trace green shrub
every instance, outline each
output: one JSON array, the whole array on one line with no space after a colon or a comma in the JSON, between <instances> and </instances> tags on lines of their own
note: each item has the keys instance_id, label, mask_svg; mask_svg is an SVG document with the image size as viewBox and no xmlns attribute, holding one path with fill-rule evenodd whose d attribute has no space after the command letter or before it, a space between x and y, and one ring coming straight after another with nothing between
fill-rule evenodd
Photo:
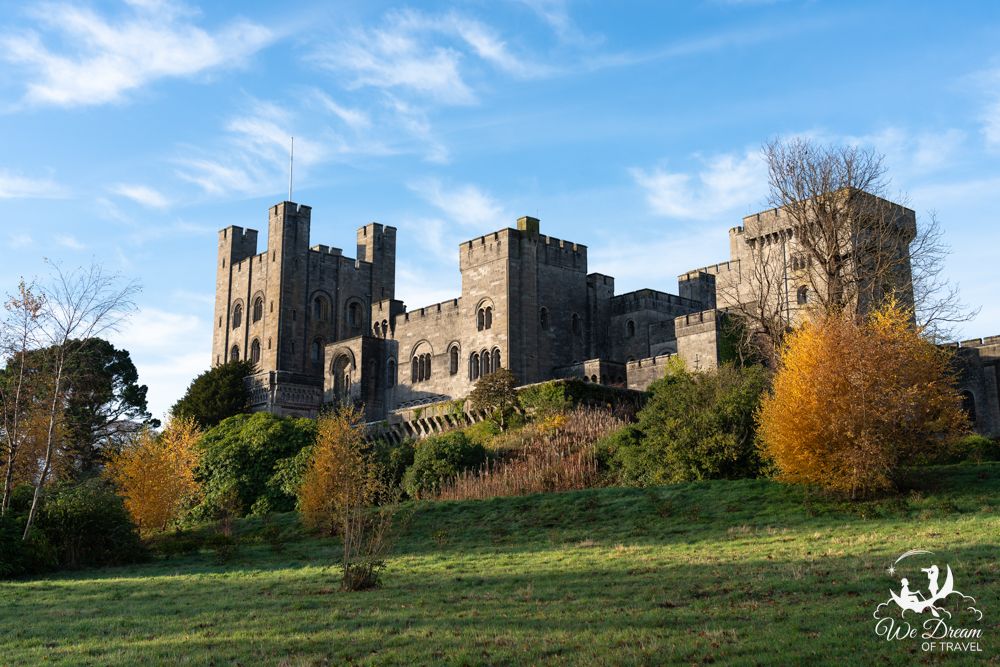
<instances>
[{"instance_id":1,"label":"green shrub","mask_svg":"<svg viewBox=\"0 0 1000 667\"><path fill-rule=\"evenodd\" d=\"M58 560L55 553L43 532L37 529L33 530L27 542L22 540L24 528L24 517L9 514L0 518L0 580L42 573L57 568Z\"/></svg>"},{"instance_id":2,"label":"green shrub","mask_svg":"<svg viewBox=\"0 0 1000 667\"><path fill-rule=\"evenodd\" d=\"M945 462L955 462L968 461L979 462L1000 460L1000 442L978 434L969 434L956 441L950 449L950 454Z\"/></svg>"},{"instance_id":3,"label":"green shrub","mask_svg":"<svg viewBox=\"0 0 1000 667\"><path fill-rule=\"evenodd\" d=\"M370 444L370 451L376 464L381 470L381 474L386 485L390 489L402 488L404 478L406 471L414 462L416 448L413 440L408 439L398 444L383 440L378 440Z\"/></svg>"},{"instance_id":4,"label":"green shrub","mask_svg":"<svg viewBox=\"0 0 1000 667\"><path fill-rule=\"evenodd\" d=\"M471 442L461 430L442 435L428 438L418 443L416 447L413 464L406 472L404 479L404 488L411 497L418 498L434 494L440 489L441 483L462 471L482 465L486 458L486 449L480 444Z\"/></svg>"},{"instance_id":5,"label":"green shrub","mask_svg":"<svg viewBox=\"0 0 1000 667\"><path fill-rule=\"evenodd\" d=\"M38 516L37 526L51 545L59 565L68 568L113 565L142 561L146 555L139 538L137 530L125 508L122 500L104 480L93 478L77 484L56 486L46 494Z\"/></svg>"},{"instance_id":6,"label":"green shrub","mask_svg":"<svg viewBox=\"0 0 1000 667\"><path fill-rule=\"evenodd\" d=\"M566 412L572 407L573 403L568 394L566 384L559 382L546 382L522 388L518 393L521 405L531 416L537 419L543 419L554 414Z\"/></svg>"},{"instance_id":7,"label":"green shrub","mask_svg":"<svg viewBox=\"0 0 1000 667\"><path fill-rule=\"evenodd\" d=\"M764 472L766 464L757 446L755 415L769 380L767 371L759 366L740 368L725 364L716 371L692 373L682 369L674 369L664 378L652 384L650 400L639 413L637 426L620 432L603 442L604 458L618 483L633 485L652 485L706 479L756 477Z\"/></svg>"},{"instance_id":8,"label":"green shrub","mask_svg":"<svg viewBox=\"0 0 1000 667\"><path fill-rule=\"evenodd\" d=\"M189 417L194 419L202 429L211 429L227 418L248 412L249 394L245 381L246 377L255 372L255 365L249 361L232 361L214 367L196 377L189 386L183 397L174 404L172 411L173 417Z\"/></svg>"},{"instance_id":9,"label":"green shrub","mask_svg":"<svg viewBox=\"0 0 1000 667\"><path fill-rule=\"evenodd\" d=\"M493 439L501 432L498 424L492 420L484 420L466 427L463 431L469 441L486 447L489 447Z\"/></svg>"},{"instance_id":10,"label":"green shrub","mask_svg":"<svg viewBox=\"0 0 1000 667\"><path fill-rule=\"evenodd\" d=\"M242 515L248 512L291 511L295 506L295 495L288 487L294 480L298 467L303 463L303 451L315 442L316 424L314 420L277 417L268 413L231 416L206 433L198 445L200 455L197 474L202 483L203 499L194 514L200 518L215 518L227 513Z\"/></svg>"}]
</instances>

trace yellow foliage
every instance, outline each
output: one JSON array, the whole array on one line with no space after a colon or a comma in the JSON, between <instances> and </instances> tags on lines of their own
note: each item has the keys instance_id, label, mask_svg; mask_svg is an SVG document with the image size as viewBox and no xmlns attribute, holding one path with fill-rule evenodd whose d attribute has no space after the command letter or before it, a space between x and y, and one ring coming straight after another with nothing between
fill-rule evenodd
<instances>
[{"instance_id":1,"label":"yellow foliage","mask_svg":"<svg viewBox=\"0 0 1000 667\"><path fill-rule=\"evenodd\" d=\"M111 459L106 467L106 474L117 486L124 499L125 507L144 536L165 529L191 503L200 488L193 472L198 460L196 446L203 433L192 418L173 418L160 435L147 430L140 433L134 444L125 448Z\"/></svg>"},{"instance_id":2,"label":"yellow foliage","mask_svg":"<svg viewBox=\"0 0 1000 667\"><path fill-rule=\"evenodd\" d=\"M798 328L787 337L771 394L763 402L759 416L761 440L786 481L814 484L855 497L893 488L897 468L935 459L968 427L949 363L949 353L923 339L912 325L910 312L892 301L862 321L847 313L822 315Z\"/></svg>"},{"instance_id":3,"label":"yellow foliage","mask_svg":"<svg viewBox=\"0 0 1000 667\"><path fill-rule=\"evenodd\" d=\"M333 414L321 417L317 425L317 437L308 468L304 474L298 497L299 507L305 525L311 529L330 535L343 531L343 523L351 513L374 501L377 491L378 479L364 452L364 434L359 426L360 414L355 408L343 407Z\"/></svg>"}]
</instances>

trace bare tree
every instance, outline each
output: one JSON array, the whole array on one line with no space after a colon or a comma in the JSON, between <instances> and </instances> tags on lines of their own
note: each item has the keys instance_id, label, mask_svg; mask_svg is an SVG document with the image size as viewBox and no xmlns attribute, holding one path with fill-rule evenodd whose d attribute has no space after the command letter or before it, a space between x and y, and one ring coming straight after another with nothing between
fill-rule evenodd
<instances>
[{"instance_id":1,"label":"bare tree","mask_svg":"<svg viewBox=\"0 0 1000 667\"><path fill-rule=\"evenodd\" d=\"M67 272L55 264L50 264L52 271L51 283L45 289L45 301L41 312L40 343L53 349L52 372L52 392L49 404L44 458L36 480L33 498L26 522L23 538L28 538L52 464L57 428L60 418L65 389L65 371L79 347L80 342L108 331L115 330L135 308L133 299L140 289L134 281L120 286L118 276L106 274L99 265Z\"/></svg>"},{"instance_id":2,"label":"bare tree","mask_svg":"<svg viewBox=\"0 0 1000 667\"><path fill-rule=\"evenodd\" d=\"M862 316L891 297L914 311L916 323L930 336L941 338L949 323L969 320L975 313L962 307L956 288L942 278L943 260L947 253L936 218L918 228L913 210L889 200L889 182L883 156L873 149L854 146L825 146L803 139L767 142L762 150L769 171L769 205L773 209L746 224L738 278L718 291L728 308L741 316L745 330L742 342L771 360L785 333L795 322L797 313L807 310L830 313L848 310Z\"/></svg>"},{"instance_id":3,"label":"bare tree","mask_svg":"<svg viewBox=\"0 0 1000 667\"><path fill-rule=\"evenodd\" d=\"M8 511L14 479L14 472L27 430L25 426L30 403L28 395L31 389L27 386L27 353L37 334L41 313L45 303L44 298L35 294L34 286L27 284L23 279L19 282L17 294L11 296L5 304L6 314L0 333L3 357L9 360L0 380L0 408L2 412L2 432L5 450L5 470L2 499L0 499L0 517Z\"/></svg>"}]
</instances>

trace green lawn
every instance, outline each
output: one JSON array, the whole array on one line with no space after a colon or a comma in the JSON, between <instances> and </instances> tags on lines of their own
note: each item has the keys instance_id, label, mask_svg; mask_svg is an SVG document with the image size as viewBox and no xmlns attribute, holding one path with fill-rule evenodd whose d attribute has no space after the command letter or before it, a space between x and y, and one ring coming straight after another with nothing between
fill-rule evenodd
<instances>
[{"instance_id":1,"label":"green lawn","mask_svg":"<svg viewBox=\"0 0 1000 667\"><path fill-rule=\"evenodd\" d=\"M339 592L335 541L297 538L277 552L265 544L246 545L228 566L216 565L210 552L126 568L79 572L35 580L0 583L0 664L216 664L662 664L903 665L927 663L995 664L999 620L1000 463L933 468L922 471L919 488L896 499L853 506L805 496L803 491L766 481L711 482L645 489L608 489L473 502L419 503L386 572L384 589L357 593ZM898 554L914 547L932 550L951 565L961 590L976 597L984 613L981 655L924 654L916 642L886 642L874 637L872 612L894 583L884 570ZM259 521L240 525L248 542L260 529ZM292 516L278 517L290 534L297 534Z\"/></svg>"}]
</instances>

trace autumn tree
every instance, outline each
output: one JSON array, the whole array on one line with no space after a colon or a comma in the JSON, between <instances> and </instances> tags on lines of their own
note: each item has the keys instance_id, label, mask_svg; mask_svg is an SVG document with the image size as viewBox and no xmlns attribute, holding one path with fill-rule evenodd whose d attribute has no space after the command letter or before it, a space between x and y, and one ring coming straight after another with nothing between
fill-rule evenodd
<instances>
[{"instance_id":1,"label":"autumn tree","mask_svg":"<svg viewBox=\"0 0 1000 667\"><path fill-rule=\"evenodd\" d=\"M476 383L473 390L468 397L473 409L486 411L495 419L502 430L505 428L507 419L518 405L518 398L516 390L517 384L516 376L507 368L501 368L480 378Z\"/></svg>"},{"instance_id":2,"label":"autumn tree","mask_svg":"<svg viewBox=\"0 0 1000 667\"><path fill-rule=\"evenodd\" d=\"M305 526L328 535L338 534L343 542L342 559L343 577L342 586L346 591L377 587L385 556L391 544L396 500L371 454L366 450L361 422L362 413L356 408L344 406L335 412L319 419L317 439L299 491L299 506Z\"/></svg>"},{"instance_id":3,"label":"autumn tree","mask_svg":"<svg viewBox=\"0 0 1000 667\"><path fill-rule=\"evenodd\" d=\"M949 363L949 353L927 341L913 325L911 310L890 299L865 319L847 311L825 314L803 324L787 337L771 394L764 400L759 414L760 434L767 454L773 459L785 481L812 484L856 498L894 488L901 467L934 460L968 427Z\"/></svg>"},{"instance_id":4,"label":"autumn tree","mask_svg":"<svg viewBox=\"0 0 1000 667\"><path fill-rule=\"evenodd\" d=\"M124 500L125 507L143 536L162 530L182 516L184 510L193 504L198 494L199 484L195 476L198 454L196 446L203 433L192 418L172 418L160 434L148 428L140 432L132 443L111 456L105 468L105 475L114 482Z\"/></svg>"}]
</instances>

